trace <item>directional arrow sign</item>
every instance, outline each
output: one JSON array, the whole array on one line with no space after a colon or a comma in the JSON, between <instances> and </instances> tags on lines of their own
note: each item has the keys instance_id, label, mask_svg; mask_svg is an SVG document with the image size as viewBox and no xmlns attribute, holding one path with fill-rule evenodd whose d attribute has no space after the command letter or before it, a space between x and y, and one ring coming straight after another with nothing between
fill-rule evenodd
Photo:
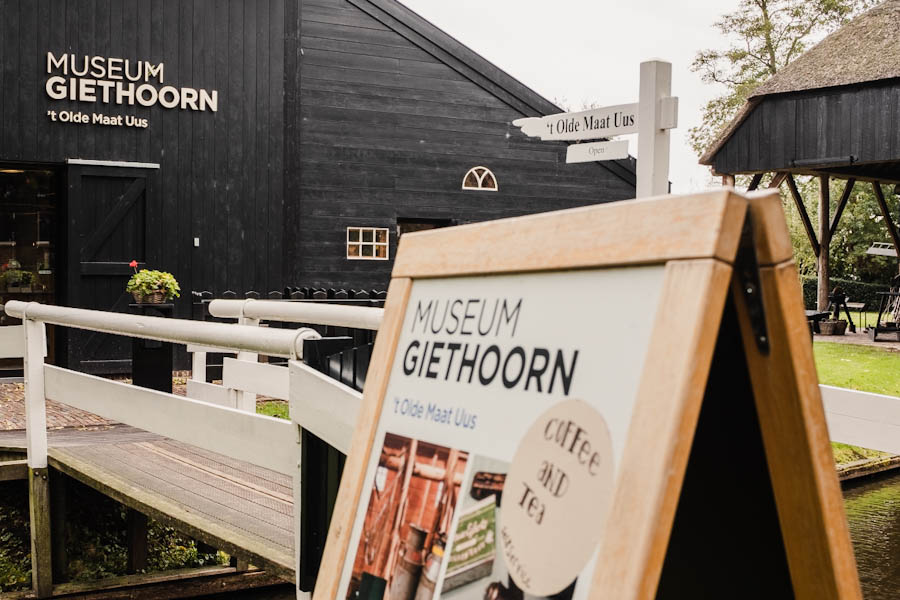
<instances>
[{"instance_id":1,"label":"directional arrow sign","mask_svg":"<svg viewBox=\"0 0 900 600\"><path fill-rule=\"evenodd\" d=\"M574 144L567 147L566 163L576 163L609 160L623 159L628 157L628 140L617 140L615 141L609 141L593 142L581 144Z\"/></svg>"},{"instance_id":2,"label":"directional arrow sign","mask_svg":"<svg viewBox=\"0 0 900 600\"><path fill-rule=\"evenodd\" d=\"M513 121L513 125L520 127L525 134L534 137L539 137L543 140L551 140L568 141L599 138L636 133L638 103L597 108L578 112L563 113L541 117L524 118Z\"/></svg>"},{"instance_id":3,"label":"directional arrow sign","mask_svg":"<svg viewBox=\"0 0 900 600\"><path fill-rule=\"evenodd\" d=\"M562 113L540 117L521 118L513 121L513 125L520 127L524 134L547 141L572 141L594 139L637 133L638 129L638 103L628 104L596 108L578 112ZM659 109L659 129L671 129L677 125L677 98L673 97L661 98Z\"/></svg>"}]
</instances>

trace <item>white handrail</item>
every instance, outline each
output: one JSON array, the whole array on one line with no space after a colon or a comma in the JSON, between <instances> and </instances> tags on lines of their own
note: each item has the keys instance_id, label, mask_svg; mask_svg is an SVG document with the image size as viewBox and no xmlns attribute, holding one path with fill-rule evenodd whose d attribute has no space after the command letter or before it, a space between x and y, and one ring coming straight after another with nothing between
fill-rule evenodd
<instances>
[{"instance_id":1,"label":"white handrail","mask_svg":"<svg viewBox=\"0 0 900 600\"><path fill-rule=\"evenodd\" d=\"M5 305L7 315L23 319L31 319L58 325L107 333L183 344L188 343L245 352L298 359L302 357L303 339L317 339L321 336L312 329L289 330L241 325L155 317L46 305L35 302L8 301Z\"/></svg>"},{"instance_id":2,"label":"white handrail","mask_svg":"<svg viewBox=\"0 0 900 600\"><path fill-rule=\"evenodd\" d=\"M303 323L309 323L372 330L378 330L382 322L384 309L375 307L343 305L300 301L296 302L288 301L247 299L241 300L215 299L208 304L209 314L221 318L248 318Z\"/></svg>"}]
</instances>

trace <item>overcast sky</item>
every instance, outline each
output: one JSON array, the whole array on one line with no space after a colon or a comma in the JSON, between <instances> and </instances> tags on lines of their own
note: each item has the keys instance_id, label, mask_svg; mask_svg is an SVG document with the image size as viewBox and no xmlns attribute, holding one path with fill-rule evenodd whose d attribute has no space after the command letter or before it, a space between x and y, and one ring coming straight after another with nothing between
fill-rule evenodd
<instances>
[{"instance_id":1,"label":"overcast sky","mask_svg":"<svg viewBox=\"0 0 900 600\"><path fill-rule=\"evenodd\" d=\"M600 0L400 0L406 5L548 99L564 99L574 111L587 102L608 105L637 102L639 63L652 58L665 59L673 64L673 95L679 96L679 125L672 133L670 176L675 194L707 188L711 181L708 169L697 164L697 158L686 141L688 128L699 124L702 105L720 92L690 71L690 65L698 49L724 47L727 41L711 26L719 16L736 8L739 0L691 0L684 2L665 0L633 0L615 2ZM636 155L636 141L630 140L630 152Z\"/></svg>"}]
</instances>

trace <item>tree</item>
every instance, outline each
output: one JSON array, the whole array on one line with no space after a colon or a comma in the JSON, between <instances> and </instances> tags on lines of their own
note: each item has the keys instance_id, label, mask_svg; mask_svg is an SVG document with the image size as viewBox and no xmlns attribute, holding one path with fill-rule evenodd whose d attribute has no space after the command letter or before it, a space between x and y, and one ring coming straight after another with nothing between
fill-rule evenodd
<instances>
[{"instance_id":1,"label":"tree","mask_svg":"<svg viewBox=\"0 0 900 600\"><path fill-rule=\"evenodd\" d=\"M694 150L700 155L706 150L758 86L804 52L810 44L836 28L857 13L875 4L877 0L741 0L737 10L721 17L714 25L732 44L725 50L708 49L699 51L692 64L692 70L699 73L704 82L719 84L725 87L725 92L704 106L702 124L689 130L689 139Z\"/></svg>"}]
</instances>

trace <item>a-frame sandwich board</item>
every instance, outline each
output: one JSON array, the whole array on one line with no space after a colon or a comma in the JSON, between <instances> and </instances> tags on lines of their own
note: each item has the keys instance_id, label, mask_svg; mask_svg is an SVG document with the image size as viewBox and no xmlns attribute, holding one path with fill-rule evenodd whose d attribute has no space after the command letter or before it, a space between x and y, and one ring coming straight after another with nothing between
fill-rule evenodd
<instances>
[{"instance_id":1,"label":"a-frame sandwich board","mask_svg":"<svg viewBox=\"0 0 900 600\"><path fill-rule=\"evenodd\" d=\"M522 598L522 589L536 597L584 599L749 598L857 599L861 597L840 491L832 459L797 274L779 197L775 192L745 196L726 188L717 192L629 201L497 221L405 236L398 251L385 310L314 593L314 599L414 597L439 597L449 583L446 563L453 563L457 523L475 495L475 476L485 473L510 487L524 447L539 445L535 438L519 443L545 416L575 397L599 414L609 441L593 443L613 466L608 487L593 496L590 514L564 508L559 488L502 490L496 496L496 552L489 570L446 595L456 598ZM541 529L517 529L516 514L539 515L553 515L559 543L548 543ZM589 479L585 453L563 479ZM570 549L585 531L594 536L589 557ZM571 570L571 583L548 592L543 583ZM417 460L423 446L441 475L427 474ZM409 548L408 532L425 530L423 548ZM414 486L419 471L444 486ZM423 519L426 504L440 512ZM396 502L384 491L400 489Z\"/></svg>"}]
</instances>

